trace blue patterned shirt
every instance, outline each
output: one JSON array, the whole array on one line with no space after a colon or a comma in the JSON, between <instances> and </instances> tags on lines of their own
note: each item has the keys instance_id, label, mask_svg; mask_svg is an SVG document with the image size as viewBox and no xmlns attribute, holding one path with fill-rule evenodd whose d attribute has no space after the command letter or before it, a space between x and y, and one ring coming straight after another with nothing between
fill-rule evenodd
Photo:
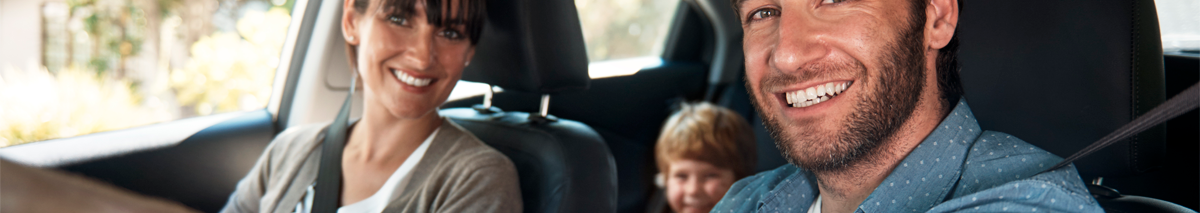
<instances>
[{"instance_id":1,"label":"blue patterned shirt","mask_svg":"<svg viewBox=\"0 0 1200 213\"><path fill-rule=\"evenodd\" d=\"M856 211L861 213L872 212L1103 212L1091 196L1072 164L1043 174L1038 173L1061 161L1059 157L1005 133L981 130L965 100L961 99L956 107L922 143L917 146L859 206ZM805 212L812 205L819 192L812 173L789 164L742 179L734 184L712 212Z\"/></svg>"}]
</instances>

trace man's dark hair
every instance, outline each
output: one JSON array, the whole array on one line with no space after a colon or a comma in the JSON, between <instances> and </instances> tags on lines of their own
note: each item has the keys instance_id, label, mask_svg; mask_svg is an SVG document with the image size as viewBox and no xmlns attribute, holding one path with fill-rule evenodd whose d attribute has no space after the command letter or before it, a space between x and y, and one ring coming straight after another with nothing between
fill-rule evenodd
<instances>
[{"instance_id":1,"label":"man's dark hair","mask_svg":"<svg viewBox=\"0 0 1200 213\"><path fill-rule=\"evenodd\" d=\"M464 34L469 37L472 45L476 45L481 35L484 22L485 12L486 12L484 0L460 0L456 8L450 8L453 0L380 0L384 3L379 8L379 12L387 13L401 17L411 17L415 12L415 6L418 1L424 1L426 8L425 12L428 23L438 27L442 27L458 25L462 25L466 28ZM353 0L353 7L356 12L361 13L367 10L371 2L377 0ZM442 10L451 11L456 11L456 13L443 17Z\"/></svg>"},{"instance_id":2,"label":"man's dark hair","mask_svg":"<svg viewBox=\"0 0 1200 213\"><path fill-rule=\"evenodd\" d=\"M942 106L946 114L951 111L964 93L961 81L960 74L961 66L958 60L959 36L958 26L955 27L954 34L949 42L943 48L939 49L936 64L938 87L941 93ZM924 12L928 4L925 3L929 0L912 0L914 10L912 12L919 22L914 24L925 24L926 21ZM962 12L963 4L963 0L957 0L960 17Z\"/></svg>"},{"instance_id":3,"label":"man's dark hair","mask_svg":"<svg viewBox=\"0 0 1200 213\"><path fill-rule=\"evenodd\" d=\"M946 46L940 49L936 61L936 67L938 83L938 87L941 93L942 107L948 113L959 100L964 93L959 73L961 69L961 65L958 61L959 33L957 26L954 34ZM910 0L912 10L910 15L912 19L910 23L923 25L926 21L924 12L928 4L929 0ZM732 6L740 22L740 3L746 0L731 0ZM957 0L959 8L960 18L963 8L963 0Z\"/></svg>"}]
</instances>

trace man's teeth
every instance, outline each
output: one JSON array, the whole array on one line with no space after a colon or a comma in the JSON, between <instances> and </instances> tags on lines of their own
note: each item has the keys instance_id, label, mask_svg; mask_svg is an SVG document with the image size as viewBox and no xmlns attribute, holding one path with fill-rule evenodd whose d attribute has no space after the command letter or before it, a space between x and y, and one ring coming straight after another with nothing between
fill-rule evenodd
<instances>
[{"instance_id":1,"label":"man's teeth","mask_svg":"<svg viewBox=\"0 0 1200 213\"><path fill-rule=\"evenodd\" d=\"M832 82L800 90L793 91L785 93L786 102L793 107L805 107L817 104L830 99L840 94L852 84L852 80L847 82L835 83Z\"/></svg>"},{"instance_id":2,"label":"man's teeth","mask_svg":"<svg viewBox=\"0 0 1200 213\"><path fill-rule=\"evenodd\" d=\"M432 81L432 79L424 78L417 78L400 71L396 70L392 70L392 71L398 80L406 84L416 87L423 87L429 85Z\"/></svg>"}]
</instances>

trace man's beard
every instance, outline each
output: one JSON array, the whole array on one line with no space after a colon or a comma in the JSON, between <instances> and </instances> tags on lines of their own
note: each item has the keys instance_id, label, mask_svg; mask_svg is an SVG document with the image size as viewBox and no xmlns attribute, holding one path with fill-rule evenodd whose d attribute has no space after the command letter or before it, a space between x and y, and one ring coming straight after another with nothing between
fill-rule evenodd
<instances>
[{"instance_id":1,"label":"man's beard","mask_svg":"<svg viewBox=\"0 0 1200 213\"><path fill-rule=\"evenodd\" d=\"M764 121L766 128L787 161L792 164L814 172L839 171L857 163L869 161L878 156L885 139L891 137L908 119L916 107L925 81L921 33L921 23L913 26L901 33L892 49L888 48L884 55L887 59L881 65L880 77L876 79L862 79L853 83L855 87L864 88L864 96L859 99L845 124L832 135L820 134L820 127L812 123L799 125L790 130L780 121L781 115L769 113L758 101L755 94L750 95ZM863 76L868 72L861 62L856 61L852 63L847 62L823 64L805 67L801 74L793 76L770 71L760 82L761 88L770 88L794 82L799 82L813 78L825 73L850 70ZM876 87L872 90L866 91L872 83ZM764 95L772 94L764 90L759 92Z\"/></svg>"}]
</instances>

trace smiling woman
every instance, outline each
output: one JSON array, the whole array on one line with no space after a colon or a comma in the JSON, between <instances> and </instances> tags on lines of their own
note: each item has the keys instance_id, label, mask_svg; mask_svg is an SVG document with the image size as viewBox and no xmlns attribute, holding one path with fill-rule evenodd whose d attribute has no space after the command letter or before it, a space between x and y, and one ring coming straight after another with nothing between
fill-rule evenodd
<instances>
[{"instance_id":1,"label":"smiling woman","mask_svg":"<svg viewBox=\"0 0 1200 213\"><path fill-rule=\"evenodd\" d=\"M344 0L341 6L341 32L345 40L349 65L357 77L362 79L363 95L362 118L348 125L344 123L323 123L289 128L274 139L252 170L240 182L222 212L324 212L336 209L340 212L520 212L522 208L515 167L507 157L483 143L473 135L439 114L437 108L445 102L472 58L483 27L484 0ZM348 100L342 111L347 113L352 106ZM336 122L347 122L340 114Z\"/></svg>"}]
</instances>

